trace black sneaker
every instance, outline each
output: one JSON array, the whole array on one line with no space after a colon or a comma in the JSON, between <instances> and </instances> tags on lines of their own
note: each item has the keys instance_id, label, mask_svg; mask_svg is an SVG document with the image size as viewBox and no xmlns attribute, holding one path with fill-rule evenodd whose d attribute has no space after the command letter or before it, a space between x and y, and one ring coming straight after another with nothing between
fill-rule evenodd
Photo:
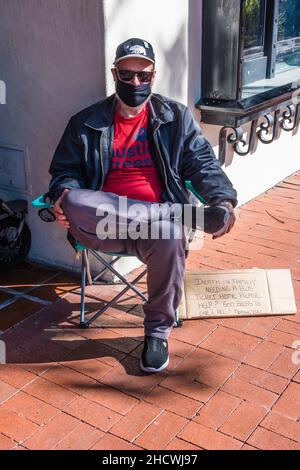
<instances>
[{"instance_id":1,"label":"black sneaker","mask_svg":"<svg viewBox=\"0 0 300 470\"><path fill-rule=\"evenodd\" d=\"M168 345L168 340L149 336L145 336L144 342L144 346L140 362L140 367L142 371L149 372L159 372L166 368L169 364Z\"/></svg>"}]
</instances>

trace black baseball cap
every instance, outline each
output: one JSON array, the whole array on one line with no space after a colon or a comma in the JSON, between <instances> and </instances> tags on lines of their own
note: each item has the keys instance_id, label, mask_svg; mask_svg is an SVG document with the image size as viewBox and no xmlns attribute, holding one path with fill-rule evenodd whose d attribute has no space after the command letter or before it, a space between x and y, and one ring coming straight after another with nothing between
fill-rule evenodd
<instances>
[{"instance_id":1,"label":"black baseball cap","mask_svg":"<svg viewBox=\"0 0 300 470\"><path fill-rule=\"evenodd\" d=\"M125 58L134 57L143 58L148 60L154 64L155 62L155 57L152 46L149 42L139 38L130 38L119 45L116 50L116 54L114 64L115 65L121 60Z\"/></svg>"}]
</instances>

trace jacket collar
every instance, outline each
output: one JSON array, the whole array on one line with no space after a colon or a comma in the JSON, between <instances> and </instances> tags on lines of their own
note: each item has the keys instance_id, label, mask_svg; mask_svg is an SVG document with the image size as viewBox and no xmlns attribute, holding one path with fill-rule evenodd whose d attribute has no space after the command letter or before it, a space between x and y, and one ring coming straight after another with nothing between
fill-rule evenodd
<instances>
[{"instance_id":1,"label":"jacket collar","mask_svg":"<svg viewBox=\"0 0 300 470\"><path fill-rule=\"evenodd\" d=\"M98 103L97 103L91 112L87 117L84 123L87 126L95 130L102 131L113 125L114 115L114 111L116 103L116 96L114 94ZM161 124L173 121L176 119L174 114L168 104L161 95L153 94L152 95L149 101L150 116L152 123L157 122Z\"/></svg>"},{"instance_id":2,"label":"jacket collar","mask_svg":"<svg viewBox=\"0 0 300 470\"><path fill-rule=\"evenodd\" d=\"M163 124L177 120L167 101L160 95L158 94L153 94L151 98L149 103L150 113L152 123L157 122L161 124Z\"/></svg>"},{"instance_id":3,"label":"jacket collar","mask_svg":"<svg viewBox=\"0 0 300 470\"><path fill-rule=\"evenodd\" d=\"M87 117L84 123L87 126L95 130L102 131L108 127L112 126L113 122L114 113L116 98L114 94L107 98L97 103L93 107L93 109Z\"/></svg>"}]
</instances>

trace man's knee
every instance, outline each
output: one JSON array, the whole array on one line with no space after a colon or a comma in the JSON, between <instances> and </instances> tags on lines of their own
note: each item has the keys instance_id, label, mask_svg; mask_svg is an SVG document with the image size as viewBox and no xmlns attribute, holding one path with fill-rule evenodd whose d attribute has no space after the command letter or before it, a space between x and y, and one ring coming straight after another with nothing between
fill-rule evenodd
<instances>
[{"instance_id":1,"label":"man's knee","mask_svg":"<svg viewBox=\"0 0 300 470\"><path fill-rule=\"evenodd\" d=\"M70 209L75 207L77 204L77 199L76 190L69 190L64 196L62 202L61 201L61 206L65 213L69 211Z\"/></svg>"},{"instance_id":2,"label":"man's knee","mask_svg":"<svg viewBox=\"0 0 300 470\"><path fill-rule=\"evenodd\" d=\"M182 257L185 259L185 249L186 245L185 238L183 232L178 232L174 226L173 222L167 222L163 221L161 224L162 231L161 235L165 235L155 238L151 238L150 243L152 247L152 253L154 252L159 259L160 259L162 263L166 260L169 262L178 262L178 259Z\"/></svg>"},{"instance_id":3,"label":"man's knee","mask_svg":"<svg viewBox=\"0 0 300 470\"><path fill-rule=\"evenodd\" d=\"M154 241L154 240L158 240L165 241L167 245L168 241L169 242L176 246L181 244L185 237L183 227L181 223L167 220L161 220L151 224L150 231L150 239Z\"/></svg>"},{"instance_id":4,"label":"man's knee","mask_svg":"<svg viewBox=\"0 0 300 470\"><path fill-rule=\"evenodd\" d=\"M62 211L63 209L64 214L71 225L77 226L81 226L86 224L86 218L87 211L83 210L82 203L82 190L78 189L72 189L66 193L62 201L61 205Z\"/></svg>"},{"instance_id":5,"label":"man's knee","mask_svg":"<svg viewBox=\"0 0 300 470\"><path fill-rule=\"evenodd\" d=\"M61 206L65 214L72 217L75 217L81 213L83 209L88 210L88 198L92 192L90 190L76 189L72 189L66 193L61 204Z\"/></svg>"}]
</instances>

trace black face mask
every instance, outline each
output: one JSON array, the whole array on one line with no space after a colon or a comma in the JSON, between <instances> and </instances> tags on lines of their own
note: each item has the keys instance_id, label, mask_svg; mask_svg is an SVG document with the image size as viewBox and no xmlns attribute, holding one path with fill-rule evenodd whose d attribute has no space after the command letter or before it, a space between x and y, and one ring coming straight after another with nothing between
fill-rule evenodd
<instances>
[{"instance_id":1,"label":"black face mask","mask_svg":"<svg viewBox=\"0 0 300 470\"><path fill-rule=\"evenodd\" d=\"M136 86L122 81L117 78L116 87L116 92L119 97L127 106L132 107L136 107L140 105L147 100L147 99L151 94L151 86L150 82Z\"/></svg>"}]
</instances>

